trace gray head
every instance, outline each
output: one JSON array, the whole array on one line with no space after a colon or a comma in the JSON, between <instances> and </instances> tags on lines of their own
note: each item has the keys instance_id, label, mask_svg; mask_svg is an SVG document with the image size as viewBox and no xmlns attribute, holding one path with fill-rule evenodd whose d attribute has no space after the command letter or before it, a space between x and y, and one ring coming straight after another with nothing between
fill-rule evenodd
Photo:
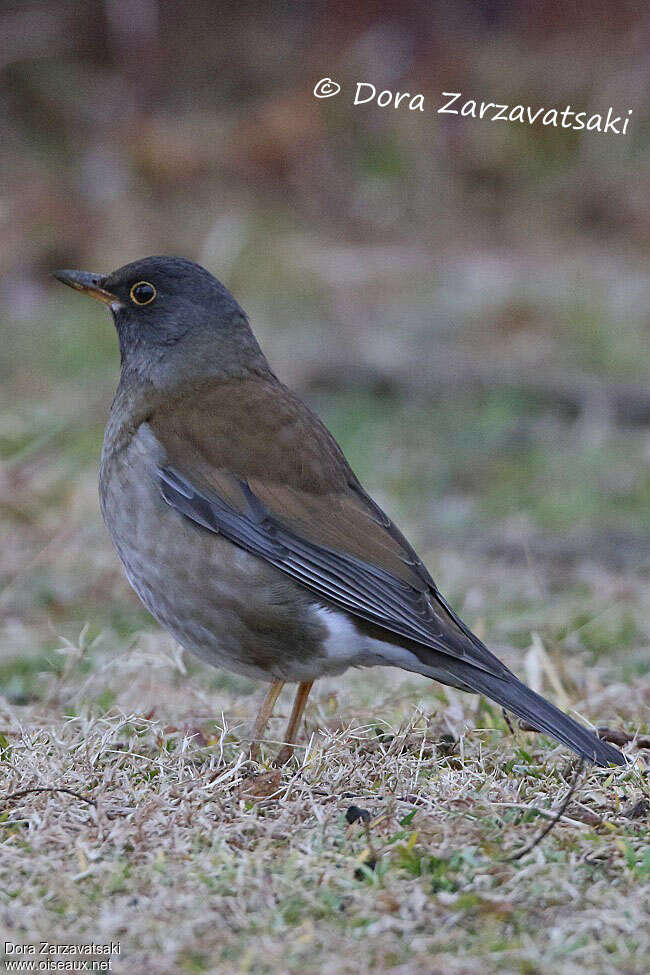
<instances>
[{"instance_id":1,"label":"gray head","mask_svg":"<svg viewBox=\"0 0 650 975\"><path fill-rule=\"evenodd\" d=\"M54 273L58 280L109 305L118 334L123 375L136 376L160 388L208 376L235 376L268 371L268 365L252 333L244 312L229 291L212 275L198 264L178 257L152 256L126 265L105 276L88 272L63 270Z\"/></svg>"}]
</instances>

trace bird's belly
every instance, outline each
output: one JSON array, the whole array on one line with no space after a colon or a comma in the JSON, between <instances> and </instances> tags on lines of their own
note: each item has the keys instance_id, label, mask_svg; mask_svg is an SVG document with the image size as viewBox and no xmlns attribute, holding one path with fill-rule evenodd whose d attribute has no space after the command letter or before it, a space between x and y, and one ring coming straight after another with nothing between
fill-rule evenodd
<instances>
[{"instance_id":1,"label":"bird's belly","mask_svg":"<svg viewBox=\"0 0 650 975\"><path fill-rule=\"evenodd\" d=\"M104 519L129 581L150 613L185 647L209 662L258 679L310 680L327 672L344 670L348 663L328 656L325 648L326 628L316 612L310 595L273 567L229 542L225 538L198 526L166 504L159 491L155 472L157 460L138 432L128 448L101 465L100 492Z\"/></svg>"}]
</instances>

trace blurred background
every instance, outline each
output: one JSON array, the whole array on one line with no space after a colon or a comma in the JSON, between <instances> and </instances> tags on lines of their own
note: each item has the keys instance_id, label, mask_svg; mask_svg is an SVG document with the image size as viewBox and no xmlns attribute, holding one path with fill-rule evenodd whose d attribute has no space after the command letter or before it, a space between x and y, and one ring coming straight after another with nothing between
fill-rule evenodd
<instances>
[{"instance_id":1,"label":"blurred background","mask_svg":"<svg viewBox=\"0 0 650 975\"><path fill-rule=\"evenodd\" d=\"M362 481L403 527L458 610L494 645L525 651L536 629L560 660L573 654L623 679L647 668L650 633L650 339L648 82L650 74L650 18L646 3L603 0L576 5L555 0L269 4L135 0L6 2L0 8L1 195L0 302L0 681L9 700L20 705L39 696L43 674L57 674L60 641L101 638L105 653L123 646L151 622L127 587L99 519L96 479L103 426L118 375L117 342L106 310L51 282L57 266L106 271L148 254L179 254L202 262L231 288L247 312L277 374L303 394L333 429ZM628 115L633 119L626 137L439 115L444 90L487 101ZM424 96L425 112L352 104L356 81ZM316 100L312 88L327 75L343 86L337 98Z\"/></svg>"}]
</instances>

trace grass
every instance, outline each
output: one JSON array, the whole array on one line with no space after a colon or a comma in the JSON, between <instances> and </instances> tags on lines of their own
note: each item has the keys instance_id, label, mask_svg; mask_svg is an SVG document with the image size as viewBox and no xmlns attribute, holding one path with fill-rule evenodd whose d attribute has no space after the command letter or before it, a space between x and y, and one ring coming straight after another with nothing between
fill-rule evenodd
<instances>
[{"instance_id":1,"label":"grass","mask_svg":"<svg viewBox=\"0 0 650 975\"><path fill-rule=\"evenodd\" d=\"M0 745L5 795L36 786L64 787L76 793L37 793L4 803L1 826L6 879L2 894L13 940L120 941L122 948L115 970L163 972L385 972L423 970L506 972L609 971L625 962L625 971L640 973L649 947L644 902L650 880L647 820L632 817L635 806L648 792L642 762L625 770L588 770L562 820L542 845L516 863L507 860L535 837L568 789L575 762L548 741L518 731L513 739L496 708L414 679L374 672L321 683L307 713L305 746L282 772L269 768L275 745L264 748L261 766L248 761L244 740L255 705L250 685L212 692L198 664L189 675L166 637L144 639L117 658L90 643L64 647L62 671L48 674L43 697L26 711L3 707ZM590 688L589 701L574 699L583 715L617 714L617 722L634 728L642 712L648 682L636 681L625 687L597 688L594 675L577 674ZM276 739L291 701L284 696L269 736ZM346 822L351 805L369 811L369 821Z\"/></svg>"}]
</instances>

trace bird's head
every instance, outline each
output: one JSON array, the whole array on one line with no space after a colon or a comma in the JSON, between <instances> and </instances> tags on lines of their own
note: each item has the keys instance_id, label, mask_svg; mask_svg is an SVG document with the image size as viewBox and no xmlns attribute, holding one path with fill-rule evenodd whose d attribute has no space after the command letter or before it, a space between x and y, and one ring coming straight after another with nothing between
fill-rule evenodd
<instances>
[{"instance_id":1,"label":"bird's head","mask_svg":"<svg viewBox=\"0 0 650 975\"><path fill-rule=\"evenodd\" d=\"M161 386L208 376L236 376L268 368L243 311L229 291L211 274L198 264L178 257L152 256L123 266L107 275L71 270L56 271L53 275L61 282L109 306L118 332L122 369Z\"/></svg>"}]
</instances>

